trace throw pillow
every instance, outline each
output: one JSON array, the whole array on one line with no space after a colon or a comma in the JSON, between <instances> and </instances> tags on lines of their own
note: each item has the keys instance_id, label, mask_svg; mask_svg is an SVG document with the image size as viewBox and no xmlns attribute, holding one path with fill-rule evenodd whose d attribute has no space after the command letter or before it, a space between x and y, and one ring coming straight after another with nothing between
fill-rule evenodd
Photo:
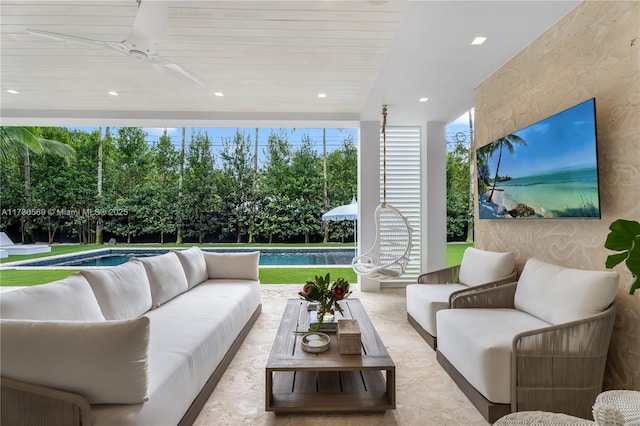
<instances>
[{"instance_id":1,"label":"throw pillow","mask_svg":"<svg viewBox=\"0 0 640 426\"><path fill-rule=\"evenodd\" d=\"M460 266L459 279L459 283L469 286L475 286L499 280L507 277L515 270L515 258L513 253L509 252L498 252L486 251L470 247L465 250Z\"/></svg>"},{"instance_id":2,"label":"throw pillow","mask_svg":"<svg viewBox=\"0 0 640 426\"><path fill-rule=\"evenodd\" d=\"M97 300L86 278L77 272L64 279L51 283L26 287L7 292L3 292L0 298L0 317L8 319L57 320L105 321L105 319Z\"/></svg>"},{"instance_id":3,"label":"throw pillow","mask_svg":"<svg viewBox=\"0 0 640 426\"><path fill-rule=\"evenodd\" d=\"M14 379L77 393L83 396L91 403L135 404L148 400L148 370L149 318L141 317L133 320L88 322L82 321L46 321L0 320L0 356L2 360L0 367L1 375Z\"/></svg>"},{"instance_id":4,"label":"throw pillow","mask_svg":"<svg viewBox=\"0 0 640 426\"><path fill-rule=\"evenodd\" d=\"M148 278L144 268L141 264L134 262L128 262L121 265L99 270L86 270L80 271L91 286L104 316L108 320L119 320L136 318L151 309L151 292Z\"/></svg>"},{"instance_id":5,"label":"throw pillow","mask_svg":"<svg viewBox=\"0 0 640 426\"><path fill-rule=\"evenodd\" d=\"M613 301L617 292L619 277L618 273L614 271L601 271L574 269L548 263L531 257L526 263L517 284L514 300L515 308L528 313L552 324L557 324L581 319L604 311Z\"/></svg>"},{"instance_id":6,"label":"throw pillow","mask_svg":"<svg viewBox=\"0 0 640 426\"><path fill-rule=\"evenodd\" d=\"M151 257L136 259L133 261L141 263L146 271L151 289L152 307L154 309L171 299L188 290L188 285L185 273L181 263L175 252L170 252L165 254Z\"/></svg>"},{"instance_id":7,"label":"throw pillow","mask_svg":"<svg viewBox=\"0 0 640 426\"><path fill-rule=\"evenodd\" d=\"M203 252L206 261L209 279L232 279L259 280L259 263L260 251L254 252L243 252L223 253Z\"/></svg>"},{"instance_id":8,"label":"throw pillow","mask_svg":"<svg viewBox=\"0 0 640 426\"><path fill-rule=\"evenodd\" d=\"M181 263L187 279L188 288L190 289L208 279L207 265L202 252L197 246L184 250L174 251Z\"/></svg>"}]
</instances>

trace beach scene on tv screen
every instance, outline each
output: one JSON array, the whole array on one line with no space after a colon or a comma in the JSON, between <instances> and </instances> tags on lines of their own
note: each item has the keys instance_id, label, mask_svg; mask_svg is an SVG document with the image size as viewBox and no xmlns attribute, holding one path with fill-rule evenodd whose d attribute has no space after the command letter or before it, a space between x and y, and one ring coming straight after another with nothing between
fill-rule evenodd
<instances>
[{"instance_id":1,"label":"beach scene on tv screen","mask_svg":"<svg viewBox=\"0 0 640 426\"><path fill-rule=\"evenodd\" d=\"M600 218L594 103L591 99L477 149L477 161L479 219L518 218Z\"/></svg>"}]
</instances>

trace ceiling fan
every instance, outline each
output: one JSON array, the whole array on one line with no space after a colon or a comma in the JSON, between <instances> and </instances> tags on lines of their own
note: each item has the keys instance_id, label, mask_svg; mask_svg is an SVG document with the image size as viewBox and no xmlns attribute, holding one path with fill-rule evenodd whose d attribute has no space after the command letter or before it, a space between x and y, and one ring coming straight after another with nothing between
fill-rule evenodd
<instances>
[{"instance_id":1,"label":"ceiling fan","mask_svg":"<svg viewBox=\"0 0 640 426\"><path fill-rule=\"evenodd\" d=\"M121 42L104 41L51 32L32 29L26 29L26 33L45 37L59 41L74 43L97 48L113 50L123 55L143 61L164 72L169 70L198 84L205 85L204 81L194 74L181 66L167 59L160 56L155 52L158 41L166 32L168 21L168 1L137 0L139 5L133 26L130 31L128 38Z\"/></svg>"}]
</instances>

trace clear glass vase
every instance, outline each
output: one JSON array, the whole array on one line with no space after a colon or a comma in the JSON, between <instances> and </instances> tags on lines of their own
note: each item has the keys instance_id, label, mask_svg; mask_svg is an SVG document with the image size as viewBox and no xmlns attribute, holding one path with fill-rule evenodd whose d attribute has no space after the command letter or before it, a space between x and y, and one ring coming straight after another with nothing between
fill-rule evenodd
<instances>
[{"instance_id":1,"label":"clear glass vase","mask_svg":"<svg viewBox=\"0 0 640 426\"><path fill-rule=\"evenodd\" d=\"M329 309L323 307L322 304L318 304L317 309L317 316L319 324L333 322L335 318L335 314L334 310L329 308Z\"/></svg>"}]
</instances>

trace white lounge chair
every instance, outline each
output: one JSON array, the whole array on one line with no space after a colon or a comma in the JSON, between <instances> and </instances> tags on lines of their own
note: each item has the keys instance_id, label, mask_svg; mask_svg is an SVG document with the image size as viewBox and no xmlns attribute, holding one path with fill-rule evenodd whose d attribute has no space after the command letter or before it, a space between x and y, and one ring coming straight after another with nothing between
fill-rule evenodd
<instances>
[{"instance_id":1,"label":"white lounge chair","mask_svg":"<svg viewBox=\"0 0 640 426\"><path fill-rule=\"evenodd\" d=\"M0 251L4 252L6 251L7 255L25 255L51 252L51 247L46 244L14 244L11 239L7 236L5 232L0 232Z\"/></svg>"},{"instance_id":2,"label":"white lounge chair","mask_svg":"<svg viewBox=\"0 0 640 426\"><path fill-rule=\"evenodd\" d=\"M460 291L465 291L471 288L479 290L509 283L516 281L517 275L515 268L515 255L510 252L493 252L470 247L465 250L460 264L422 274L417 279L417 283L406 286L407 306L407 319L434 351L437 346L437 334L436 315L438 311L450 308L450 298Z\"/></svg>"}]
</instances>

